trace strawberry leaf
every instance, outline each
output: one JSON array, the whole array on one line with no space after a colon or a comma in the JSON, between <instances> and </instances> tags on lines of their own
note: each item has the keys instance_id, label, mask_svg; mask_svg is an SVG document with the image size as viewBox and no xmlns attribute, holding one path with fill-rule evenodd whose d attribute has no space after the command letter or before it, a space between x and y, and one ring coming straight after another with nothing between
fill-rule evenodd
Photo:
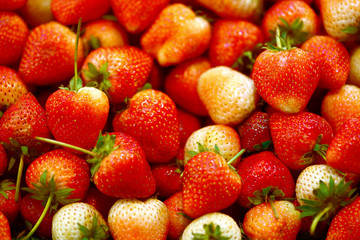
<instances>
[{"instance_id":1,"label":"strawberry leaf","mask_svg":"<svg viewBox=\"0 0 360 240\"><path fill-rule=\"evenodd\" d=\"M192 233L193 235L193 240L203 240L212 239L223 240L227 240L231 238L229 237L223 236L219 225L215 225L214 223L209 223L211 224L204 224L203 227L205 231L205 233L204 234L200 233Z\"/></svg>"},{"instance_id":2,"label":"strawberry leaf","mask_svg":"<svg viewBox=\"0 0 360 240\"><path fill-rule=\"evenodd\" d=\"M6 199L8 199L8 195L7 195L6 191L14 190L17 188L14 185L14 184L11 180L7 179L5 180L3 180L0 184L0 194Z\"/></svg>"},{"instance_id":3,"label":"strawberry leaf","mask_svg":"<svg viewBox=\"0 0 360 240\"><path fill-rule=\"evenodd\" d=\"M101 240L108 239L109 236L108 231L108 227L105 225L99 225L98 220L98 215L94 215L93 219L92 220L92 224L90 229L86 228L85 226L78 223L79 229L85 237L82 239L97 240Z\"/></svg>"}]
</instances>

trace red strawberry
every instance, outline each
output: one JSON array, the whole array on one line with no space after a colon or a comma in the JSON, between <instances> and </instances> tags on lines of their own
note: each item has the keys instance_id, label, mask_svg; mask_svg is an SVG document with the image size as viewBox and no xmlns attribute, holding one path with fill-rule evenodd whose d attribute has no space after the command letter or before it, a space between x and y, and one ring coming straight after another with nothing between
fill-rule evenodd
<instances>
[{"instance_id":1,"label":"red strawberry","mask_svg":"<svg viewBox=\"0 0 360 240\"><path fill-rule=\"evenodd\" d=\"M110 0L70 0L66 1L58 0L51 0L51 10L53 14L56 21L62 24L67 25L77 24L80 17L84 23L86 22L97 19L101 17L106 13L107 13L110 8Z\"/></svg>"},{"instance_id":2,"label":"red strawberry","mask_svg":"<svg viewBox=\"0 0 360 240\"><path fill-rule=\"evenodd\" d=\"M7 169L8 163L7 154L5 149L2 145L1 143L0 146L0 175L3 175Z\"/></svg>"},{"instance_id":3,"label":"red strawberry","mask_svg":"<svg viewBox=\"0 0 360 240\"><path fill-rule=\"evenodd\" d=\"M346 82L349 75L350 67L350 59L349 54L347 50L344 45L336 40L329 36L313 36L302 44L301 48L312 52L320 68L320 78L319 82L318 87L322 88L331 89L337 89L342 87Z\"/></svg>"},{"instance_id":4,"label":"red strawberry","mask_svg":"<svg viewBox=\"0 0 360 240\"><path fill-rule=\"evenodd\" d=\"M146 159L144 151L139 143L132 137L126 134L118 132L114 132L99 137L98 141L95 147L92 151L100 157L94 157L87 160L92 166L91 172L93 177L93 181L96 187L103 193L109 196L120 198L146 198L151 196L155 191L155 181L148 163Z\"/></svg>"},{"instance_id":5,"label":"red strawberry","mask_svg":"<svg viewBox=\"0 0 360 240\"><path fill-rule=\"evenodd\" d=\"M319 163L320 159L325 158L327 148L333 137L333 132L329 123L322 116L308 112L303 112L290 115L278 112L271 115L269 120L271 136L272 136L275 153L279 159L287 165L290 169L297 170L303 169L307 166L316 162Z\"/></svg>"},{"instance_id":6,"label":"red strawberry","mask_svg":"<svg viewBox=\"0 0 360 240\"><path fill-rule=\"evenodd\" d=\"M242 207L250 208L254 205L257 205L263 202L279 200L282 198L289 198L294 197L295 187L295 183L291 173L284 163L283 163L271 152L266 151L257 153L243 159L237 167L237 171L241 178L242 184L238 200L237 201Z\"/></svg>"},{"instance_id":7,"label":"red strawberry","mask_svg":"<svg viewBox=\"0 0 360 240\"><path fill-rule=\"evenodd\" d=\"M267 49L256 58L251 76L254 81L255 86L259 94L265 101L267 103L278 110L287 113L296 113L302 111L306 106L316 88L319 81L319 68L312 54L307 51L289 46L289 44L284 42L285 40L280 38L280 34L278 31L277 36L277 47L269 44Z\"/></svg>"},{"instance_id":8,"label":"red strawberry","mask_svg":"<svg viewBox=\"0 0 360 240\"><path fill-rule=\"evenodd\" d=\"M3 10L7 11L11 11L16 10L20 8L25 4L27 0L0 0L0 10L3 11Z\"/></svg>"},{"instance_id":9,"label":"red strawberry","mask_svg":"<svg viewBox=\"0 0 360 240\"><path fill-rule=\"evenodd\" d=\"M351 173L360 174L360 117L356 118L352 118L346 121L336 133L334 137L330 143L328 150L326 154L326 160L327 164L343 172L347 173Z\"/></svg>"},{"instance_id":10,"label":"red strawberry","mask_svg":"<svg viewBox=\"0 0 360 240\"><path fill-rule=\"evenodd\" d=\"M271 142L271 138L269 124L269 115L270 114L258 111L254 111L245 121L239 125L238 130L241 142L241 146L247 150L252 152L256 151L267 150Z\"/></svg>"},{"instance_id":11,"label":"red strawberry","mask_svg":"<svg viewBox=\"0 0 360 240\"><path fill-rule=\"evenodd\" d=\"M170 163L166 164L161 164L153 165L151 168L152 173L154 177L156 184L156 191L155 191L159 198L168 198L177 192L181 191L182 190L182 186L181 175L179 167L174 163Z\"/></svg>"},{"instance_id":12,"label":"red strawberry","mask_svg":"<svg viewBox=\"0 0 360 240\"><path fill-rule=\"evenodd\" d=\"M223 157L216 153L204 151L198 154L189 160L185 166L182 178L183 184L183 201L185 214L193 218L196 218L208 213L219 211L228 207L234 203L238 197L240 193L242 183L240 178L234 169L233 171ZM236 159L239 154L233 158Z\"/></svg>"},{"instance_id":13,"label":"red strawberry","mask_svg":"<svg viewBox=\"0 0 360 240\"><path fill-rule=\"evenodd\" d=\"M143 50L155 58L161 66L175 65L187 60L201 56L205 51L209 44L211 36L211 28L209 23L204 18L196 16L195 12L185 5L178 3L167 5L163 10L162 10L154 22L141 37L140 43Z\"/></svg>"},{"instance_id":14,"label":"red strawberry","mask_svg":"<svg viewBox=\"0 0 360 240\"><path fill-rule=\"evenodd\" d=\"M169 162L176 156L179 145L179 125L177 117L177 110L173 101L164 93L157 90L147 89L137 93L131 98L127 109L116 114L112 122L114 131L123 132L135 138L142 146L145 152L147 160L151 163L164 163Z\"/></svg>"},{"instance_id":15,"label":"red strawberry","mask_svg":"<svg viewBox=\"0 0 360 240\"><path fill-rule=\"evenodd\" d=\"M202 127L202 123L200 118L188 112L178 109L179 132L180 140L180 146L185 146L187 140L193 132L201 128Z\"/></svg>"},{"instance_id":16,"label":"red strawberry","mask_svg":"<svg viewBox=\"0 0 360 240\"><path fill-rule=\"evenodd\" d=\"M93 206L94 207L98 210L105 219L107 219L108 213L112 205L116 202L117 198L105 195L96 188L91 186L89 189L83 202Z\"/></svg>"},{"instance_id":17,"label":"red strawberry","mask_svg":"<svg viewBox=\"0 0 360 240\"><path fill-rule=\"evenodd\" d=\"M170 0L159 0L155 1L149 0L134 0L130 2L126 0L111 0L112 9L116 17L121 25L125 28L127 32L134 33L138 33L143 31L149 27L155 20L161 11L169 4Z\"/></svg>"},{"instance_id":18,"label":"red strawberry","mask_svg":"<svg viewBox=\"0 0 360 240\"><path fill-rule=\"evenodd\" d=\"M9 222L10 223L14 222L14 221L18 214L20 210L20 204L21 198L19 195L19 202L16 203L15 200L16 191L15 190L15 184L10 180L6 179L0 182L0 211L5 215Z\"/></svg>"},{"instance_id":19,"label":"red strawberry","mask_svg":"<svg viewBox=\"0 0 360 240\"><path fill-rule=\"evenodd\" d=\"M0 238L4 240L11 240L11 231L9 223L5 215L1 212L0 213Z\"/></svg>"},{"instance_id":20,"label":"red strawberry","mask_svg":"<svg viewBox=\"0 0 360 240\"><path fill-rule=\"evenodd\" d=\"M204 104L201 100L197 91L197 85L200 75L211 67L209 60L202 57L200 57L181 63L173 68L166 77L164 84L165 91L174 102L181 107L186 110L196 115L203 116L207 116L208 112L206 109Z\"/></svg>"},{"instance_id":21,"label":"red strawberry","mask_svg":"<svg viewBox=\"0 0 360 240\"><path fill-rule=\"evenodd\" d=\"M86 58L83 64L81 77L86 85L95 86L104 91L109 96L109 100L111 103L118 104L124 102L125 98L131 98L138 90L144 86L150 74L153 65L153 61L151 57L139 48L131 46L126 46L122 47L103 47L92 51Z\"/></svg>"},{"instance_id":22,"label":"red strawberry","mask_svg":"<svg viewBox=\"0 0 360 240\"><path fill-rule=\"evenodd\" d=\"M74 73L74 67L75 45L76 35L66 26L54 21L37 26L31 32L26 42L24 51L20 63L19 72L24 82L39 85L48 85L70 80ZM84 54L82 42L80 40L78 48L77 63L79 66L84 58Z\"/></svg>"},{"instance_id":23,"label":"red strawberry","mask_svg":"<svg viewBox=\"0 0 360 240\"><path fill-rule=\"evenodd\" d=\"M0 65L12 65L18 62L20 59L25 47L25 43L29 34L29 30L24 20L20 16L13 12L0 12L0 23L1 21L0 28L0 52L1 56L0 61ZM1 8L1 1L0 3L0 10Z\"/></svg>"}]
</instances>

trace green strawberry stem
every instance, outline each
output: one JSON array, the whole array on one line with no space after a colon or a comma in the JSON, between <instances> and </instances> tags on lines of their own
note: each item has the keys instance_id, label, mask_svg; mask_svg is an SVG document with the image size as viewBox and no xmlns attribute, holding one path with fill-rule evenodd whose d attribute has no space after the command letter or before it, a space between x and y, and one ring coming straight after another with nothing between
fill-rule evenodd
<instances>
[{"instance_id":1,"label":"green strawberry stem","mask_svg":"<svg viewBox=\"0 0 360 240\"><path fill-rule=\"evenodd\" d=\"M99 157L101 156L93 152L86 149L82 148L69 144L55 140L41 137L36 136L35 139L52 144L60 146L65 147L78 151L82 153L87 154L93 157Z\"/></svg>"},{"instance_id":2,"label":"green strawberry stem","mask_svg":"<svg viewBox=\"0 0 360 240\"><path fill-rule=\"evenodd\" d=\"M329 206L325 208L314 217L316 218L314 218L310 227L310 235L313 235L315 232L315 230L319 222L320 222L324 215L328 213L333 207L333 206L329 205L331 206Z\"/></svg>"},{"instance_id":3,"label":"green strawberry stem","mask_svg":"<svg viewBox=\"0 0 360 240\"><path fill-rule=\"evenodd\" d=\"M75 72L74 84L75 88L77 85L78 75L77 62L78 56L77 58L78 54L78 44L80 36L81 17L80 16L77 28L76 38L75 45L75 49L74 66L74 74Z\"/></svg>"},{"instance_id":4,"label":"green strawberry stem","mask_svg":"<svg viewBox=\"0 0 360 240\"><path fill-rule=\"evenodd\" d=\"M20 162L19 164L17 178L16 182L15 195L15 202L18 203L19 199L21 183L22 175L24 164L24 155L25 157L24 153L22 153L20 158Z\"/></svg>"},{"instance_id":5,"label":"green strawberry stem","mask_svg":"<svg viewBox=\"0 0 360 240\"><path fill-rule=\"evenodd\" d=\"M246 151L246 149L242 149L241 151L237 153L234 157L227 162L228 165L230 165L239 157Z\"/></svg>"},{"instance_id":6,"label":"green strawberry stem","mask_svg":"<svg viewBox=\"0 0 360 240\"><path fill-rule=\"evenodd\" d=\"M50 207L54 197L54 193L50 193L43 211L41 215L37 221L36 223L31 230L22 240L26 240L30 238L36 231L40 225L45 216L45 215L48 211Z\"/></svg>"}]
</instances>

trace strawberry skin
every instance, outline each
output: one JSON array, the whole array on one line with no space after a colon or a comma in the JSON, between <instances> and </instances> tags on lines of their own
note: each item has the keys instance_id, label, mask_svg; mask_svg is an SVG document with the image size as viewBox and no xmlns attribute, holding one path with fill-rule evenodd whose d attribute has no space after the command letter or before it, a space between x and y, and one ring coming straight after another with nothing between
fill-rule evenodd
<instances>
[{"instance_id":1,"label":"strawberry skin","mask_svg":"<svg viewBox=\"0 0 360 240\"><path fill-rule=\"evenodd\" d=\"M0 146L0 175L3 175L7 169L8 163L8 161L6 151L4 147L3 147L1 143Z\"/></svg>"},{"instance_id":2,"label":"strawberry skin","mask_svg":"<svg viewBox=\"0 0 360 240\"><path fill-rule=\"evenodd\" d=\"M5 215L1 212L0 213L0 238L3 240L11 240L11 231L9 223Z\"/></svg>"},{"instance_id":3,"label":"strawberry skin","mask_svg":"<svg viewBox=\"0 0 360 240\"><path fill-rule=\"evenodd\" d=\"M20 210L20 206L21 196L19 196L19 200L17 203L15 200L15 183L7 179L6 179L0 182L0 194L1 192L0 201L0 211L5 215L9 222L9 223L13 223L17 216Z\"/></svg>"}]
</instances>

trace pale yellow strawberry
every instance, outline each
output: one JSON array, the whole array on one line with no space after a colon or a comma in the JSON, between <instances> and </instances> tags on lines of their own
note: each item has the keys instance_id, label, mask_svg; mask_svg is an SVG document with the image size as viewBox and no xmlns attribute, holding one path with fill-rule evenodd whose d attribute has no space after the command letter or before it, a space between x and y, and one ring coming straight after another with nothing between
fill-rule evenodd
<instances>
[{"instance_id":1,"label":"pale yellow strawberry","mask_svg":"<svg viewBox=\"0 0 360 240\"><path fill-rule=\"evenodd\" d=\"M200 98L208 111L211 118L216 124L235 125L240 123L246 119L254 110L259 99L253 80L247 76L237 71L225 66L218 66L210 69L202 73L198 81L197 90Z\"/></svg>"},{"instance_id":2,"label":"pale yellow strawberry","mask_svg":"<svg viewBox=\"0 0 360 240\"><path fill-rule=\"evenodd\" d=\"M347 84L350 84L360 87L360 46L356 46L350 53L350 70L348 79Z\"/></svg>"}]
</instances>

